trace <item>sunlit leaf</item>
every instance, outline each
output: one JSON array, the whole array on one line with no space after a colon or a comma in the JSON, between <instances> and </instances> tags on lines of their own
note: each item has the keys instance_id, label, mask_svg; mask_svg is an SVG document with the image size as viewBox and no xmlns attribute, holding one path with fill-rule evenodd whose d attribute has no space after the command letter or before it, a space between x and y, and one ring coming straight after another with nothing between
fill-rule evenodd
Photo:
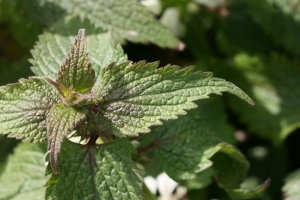
<instances>
[{"instance_id":1,"label":"sunlit leaf","mask_svg":"<svg viewBox=\"0 0 300 200\"><path fill-rule=\"evenodd\" d=\"M47 184L46 199L86 199L135 199L133 200L142 199L142 195L141 182L135 172L136 168L131 159L131 154L135 152L135 148L127 140L118 140L97 146L83 146L65 140L62 146L62 150L59 157L60 174L56 175L52 174L50 179Z\"/></svg>"}]
</instances>

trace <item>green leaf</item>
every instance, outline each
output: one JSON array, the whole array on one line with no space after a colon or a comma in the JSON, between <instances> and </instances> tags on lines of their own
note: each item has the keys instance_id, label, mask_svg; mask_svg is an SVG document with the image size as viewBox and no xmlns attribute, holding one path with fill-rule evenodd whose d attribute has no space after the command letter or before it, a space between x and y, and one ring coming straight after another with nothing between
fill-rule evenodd
<instances>
[{"instance_id":1,"label":"green leaf","mask_svg":"<svg viewBox=\"0 0 300 200\"><path fill-rule=\"evenodd\" d=\"M238 189L246 176L249 168L249 163L241 153L237 149L223 141L229 133L233 134L233 131L226 122L225 113L222 113L222 107L216 108L212 105L223 105L218 100L213 98L214 101L199 101L199 107L191 111L186 115L180 116L177 120L165 122L163 126L153 128L152 133L156 135L154 143L157 144L156 153L157 161L162 171L165 171L170 177L179 182L183 180L187 183L189 187L204 187L201 184L209 184L213 173L220 187L224 188L230 195L240 196L240 200L249 196L259 196L265 190L265 186L259 189L249 190ZM201 181L200 184L195 181Z\"/></svg>"},{"instance_id":2,"label":"green leaf","mask_svg":"<svg viewBox=\"0 0 300 200\"><path fill-rule=\"evenodd\" d=\"M145 62L133 63L127 62L119 65L112 64L102 70L100 81L94 85L93 92L99 95L99 103L100 107L98 116L100 125L99 129L103 132L112 134L119 137L130 136L136 136L140 133L146 133L150 131L149 126L162 124L160 120L176 119L178 115L186 114L186 110L197 107L193 101L208 98L210 94L221 94L221 92L229 92L238 96L253 105L253 102L242 90L231 83L219 78L213 78L211 73L191 72L193 68L190 67L179 70L179 66L173 66L169 65L165 67L157 69L159 62L150 63L146 64Z\"/></svg>"},{"instance_id":3,"label":"green leaf","mask_svg":"<svg viewBox=\"0 0 300 200\"><path fill-rule=\"evenodd\" d=\"M38 145L33 145L25 142L20 144L15 149L13 154L9 156L3 172L0 177L0 199L11 200L27 199L38 200L43 199L45 191L45 189L43 186L47 180L44 174L45 166L44 160L46 149L46 144Z\"/></svg>"},{"instance_id":4,"label":"green leaf","mask_svg":"<svg viewBox=\"0 0 300 200\"><path fill-rule=\"evenodd\" d=\"M55 174L59 174L58 161L58 155L60 151L63 138L67 136L69 132L70 131L74 130L78 124L84 120L86 116L86 109L77 109L70 107L65 107L61 104L56 104L58 105L53 106L46 118L47 128L48 150L50 153L50 159L51 165Z\"/></svg>"},{"instance_id":5,"label":"green leaf","mask_svg":"<svg viewBox=\"0 0 300 200\"><path fill-rule=\"evenodd\" d=\"M29 78L29 80L25 79L21 79L18 83L8 85L0 88L0 134L9 134L9 137L13 137L27 141L34 142L40 142L46 140L46 116L53 105L60 101L60 100L56 91L52 86L45 81L41 79L35 78Z\"/></svg>"},{"instance_id":6,"label":"green leaf","mask_svg":"<svg viewBox=\"0 0 300 200\"><path fill-rule=\"evenodd\" d=\"M235 13L235 15L229 15L223 18L224 22L224 25L222 29L222 34L219 34L218 39L218 43L221 43L223 49L229 53L234 54L237 52L248 52L251 54L263 54L261 53L267 54L272 51L276 48L272 40L266 32L265 33L262 27L254 21L247 11L248 8L246 2L240 1L231 0L227 8L230 13Z\"/></svg>"},{"instance_id":7,"label":"green leaf","mask_svg":"<svg viewBox=\"0 0 300 200\"><path fill-rule=\"evenodd\" d=\"M56 81L61 84L67 88L72 88L73 91L81 93L85 93L89 92L94 84L95 73L92 67L90 62L89 57L87 50L87 44L85 34L85 29L80 29L74 43L71 44L71 48L66 57L66 58L60 68Z\"/></svg>"},{"instance_id":8,"label":"green leaf","mask_svg":"<svg viewBox=\"0 0 300 200\"><path fill-rule=\"evenodd\" d=\"M235 148L234 146L224 143L220 143L214 148L218 151L211 159L213 163L213 167L216 179L220 187L232 189L240 187L239 186L243 181L247 174L250 165L242 153Z\"/></svg>"},{"instance_id":9,"label":"green leaf","mask_svg":"<svg viewBox=\"0 0 300 200\"><path fill-rule=\"evenodd\" d=\"M172 34L157 21L155 20L153 15L147 11L144 7L134 0L91 0L87 3L83 1L75 0L56 0L55 3L60 6L73 15L80 16L81 19L87 19L98 28L101 28L107 31L112 31L112 33L118 40L125 39L135 42L144 42L142 43L151 42L163 47L176 48L182 48L183 44L178 41Z\"/></svg>"},{"instance_id":10,"label":"green leaf","mask_svg":"<svg viewBox=\"0 0 300 200\"><path fill-rule=\"evenodd\" d=\"M54 1L50 0L42 0L38 1L34 0L27 0L29 1L15 3L16 11L14 16L18 16L16 22L21 20L27 22L28 25L34 28L45 27L50 27L65 16L74 16L91 21L94 27L101 28L106 31L112 31L115 38L119 41L123 41L127 39L134 42L141 42L145 43L150 42L160 45L162 47L179 48L183 48L184 46L180 41L171 34L169 30L162 26L147 9L134 0L113 0L107 1L103 0L99 1L93 0L88 3L75 0ZM18 34L19 38L23 38L22 34ZM82 26L78 28L87 28L84 26ZM29 30L27 26L23 27ZM21 40L22 42L26 42L25 40Z\"/></svg>"},{"instance_id":11,"label":"green leaf","mask_svg":"<svg viewBox=\"0 0 300 200\"><path fill-rule=\"evenodd\" d=\"M229 102L232 109L240 115L239 119L243 122L247 124L250 131L270 140L277 144L281 142L291 133L300 126L300 117L298 108L300 95L299 88L298 74L300 73L298 60L293 62L284 56L275 54L269 57L248 56L244 54L240 54L235 56L235 68L227 70L228 74L226 78L235 82L240 86L245 89L246 92L252 96L257 104L257 109L248 109L235 100L231 98ZM240 72L236 72L237 68Z\"/></svg>"},{"instance_id":12,"label":"green leaf","mask_svg":"<svg viewBox=\"0 0 300 200\"><path fill-rule=\"evenodd\" d=\"M233 200L250 199L256 198L261 196L269 185L270 181L269 179L264 183L258 187L252 190L246 189L239 189L240 185L244 180L247 174L250 165L243 154L233 146L225 143L220 143L210 150L212 153L206 158L210 158L211 162L213 163L212 168L214 171L214 175L217 182L220 187L226 190L226 191L230 196Z\"/></svg>"},{"instance_id":13,"label":"green leaf","mask_svg":"<svg viewBox=\"0 0 300 200\"><path fill-rule=\"evenodd\" d=\"M298 34L300 30L300 8L298 1L292 1L270 0L253 1L251 0L244 0L247 6L247 9L245 9L257 24L267 33L274 43L285 48L294 54L300 55L300 42L298 39Z\"/></svg>"},{"instance_id":14,"label":"green leaf","mask_svg":"<svg viewBox=\"0 0 300 200\"><path fill-rule=\"evenodd\" d=\"M50 179L47 184L46 195L47 199L131 199L142 199L143 195L142 196L141 182L134 170L137 170L131 159L131 154L135 153L136 151L132 144L126 140L119 140L95 146L94 145L82 146L65 140L62 145L62 150L59 157L59 166L61 170L59 175L52 174Z\"/></svg>"},{"instance_id":15,"label":"green leaf","mask_svg":"<svg viewBox=\"0 0 300 200\"><path fill-rule=\"evenodd\" d=\"M67 18L63 19L58 22L52 27L51 31L46 31L40 36L38 41L32 53L34 59L29 60L33 65L32 69L34 73L38 76L46 76L53 80L55 80L60 67L68 51L70 44L80 28L85 27L87 38L87 52L91 52L89 53L90 59L92 66L96 73L96 79L99 75L100 69L107 66L113 62L121 63L127 61L127 57L124 53L120 45L115 45L109 33L105 33L100 29L95 29L91 23L87 20L82 21L78 18Z\"/></svg>"},{"instance_id":16,"label":"green leaf","mask_svg":"<svg viewBox=\"0 0 300 200\"><path fill-rule=\"evenodd\" d=\"M256 188L252 190L238 189L228 189L226 190L232 199L235 200L252 199L252 200L257 198L262 197L263 192L264 192L269 185L270 184L270 180L269 179L262 184Z\"/></svg>"},{"instance_id":17,"label":"green leaf","mask_svg":"<svg viewBox=\"0 0 300 200\"><path fill-rule=\"evenodd\" d=\"M295 200L299 199L300 193L299 187L300 183L300 171L299 169L289 174L285 179L285 183L283 187L284 195L284 199L287 200Z\"/></svg>"},{"instance_id":18,"label":"green leaf","mask_svg":"<svg viewBox=\"0 0 300 200\"><path fill-rule=\"evenodd\" d=\"M155 139L158 143L156 154L160 166L163 171L167 172L170 177L178 181L188 179L195 179L198 173L211 166L212 162L208 159L217 151L213 148L221 142L227 141L230 142L235 142L232 138L233 130L227 122L226 116L224 110L220 97L213 96L209 101L198 101L198 108L191 111L186 115L182 116L175 120L164 122L164 126L153 127L151 133L156 135Z\"/></svg>"},{"instance_id":19,"label":"green leaf","mask_svg":"<svg viewBox=\"0 0 300 200\"><path fill-rule=\"evenodd\" d=\"M188 179L184 181L184 185L189 189L187 190L203 189L210 185L212 183L213 179L212 180L213 175L213 171L212 168L208 168L208 169L202 171L198 173L197 172L197 177L194 179Z\"/></svg>"}]
</instances>

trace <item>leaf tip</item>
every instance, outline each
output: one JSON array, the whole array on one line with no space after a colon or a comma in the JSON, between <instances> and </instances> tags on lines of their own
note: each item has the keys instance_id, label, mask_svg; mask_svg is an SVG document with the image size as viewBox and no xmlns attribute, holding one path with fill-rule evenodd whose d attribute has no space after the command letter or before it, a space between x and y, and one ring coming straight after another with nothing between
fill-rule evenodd
<instances>
[{"instance_id":1,"label":"leaf tip","mask_svg":"<svg viewBox=\"0 0 300 200\"><path fill-rule=\"evenodd\" d=\"M269 177L266 181L253 190L252 191L258 194L260 194L265 191L268 186L269 188L270 182L271 184L271 180Z\"/></svg>"},{"instance_id":2,"label":"leaf tip","mask_svg":"<svg viewBox=\"0 0 300 200\"><path fill-rule=\"evenodd\" d=\"M271 181L271 179L269 178L261 185L265 185L263 186L268 187L270 185Z\"/></svg>"},{"instance_id":3,"label":"leaf tip","mask_svg":"<svg viewBox=\"0 0 300 200\"><path fill-rule=\"evenodd\" d=\"M58 158L57 157L58 153L54 152L51 150L49 150L50 158L50 163L53 171L55 175L59 174Z\"/></svg>"},{"instance_id":4,"label":"leaf tip","mask_svg":"<svg viewBox=\"0 0 300 200\"><path fill-rule=\"evenodd\" d=\"M78 36L85 36L85 29L79 29L78 34Z\"/></svg>"},{"instance_id":5,"label":"leaf tip","mask_svg":"<svg viewBox=\"0 0 300 200\"><path fill-rule=\"evenodd\" d=\"M255 102L248 96L248 98L247 103L248 103L255 108L257 108L257 106Z\"/></svg>"}]
</instances>

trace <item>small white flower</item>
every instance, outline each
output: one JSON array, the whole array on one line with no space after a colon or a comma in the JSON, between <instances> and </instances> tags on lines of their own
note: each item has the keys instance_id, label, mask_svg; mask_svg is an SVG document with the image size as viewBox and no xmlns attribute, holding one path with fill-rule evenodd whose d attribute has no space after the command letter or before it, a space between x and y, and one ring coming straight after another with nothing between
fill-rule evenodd
<instances>
[{"instance_id":1,"label":"small white flower","mask_svg":"<svg viewBox=\"0 0 300 200\"><path fill-rule=\"evenodd\" d=\"M159 200L176 200L180 199L186 194L187 190L185 187L181 186L167 175L164 171L163 173L159 174L156 179L150 176L145 177L144 180L145 183L151 192L151 193L156 194L157 190L159 191L160 195ZM176 188L177 188L176 193L173 194L173 193Z\"/></svg>"},{"instance_id":2,"label":"small white flower","mask_svg":"<svg viewBox=\"0 0 300 200\"><path fill-rule=\"evenodd\" d=\"M160 200L169 200L173 199L172 196L172 194L175 189L178 185L179 184L172 179L164 172L159 175L158 176L156 180L157 180L157 184L158 190L160 194Z\"/></svg>"},{"instance_id":3,"label":"small white flower","mask_svg":"<svg viewBox=\"0 0 300 200\"><path fill-rule=\"evenodd\" d=\"M152 194L156 194L157 188L156 179L150 176L148 176L144 178L144 183L145 183Z\"/></svg>"}]
</instances>

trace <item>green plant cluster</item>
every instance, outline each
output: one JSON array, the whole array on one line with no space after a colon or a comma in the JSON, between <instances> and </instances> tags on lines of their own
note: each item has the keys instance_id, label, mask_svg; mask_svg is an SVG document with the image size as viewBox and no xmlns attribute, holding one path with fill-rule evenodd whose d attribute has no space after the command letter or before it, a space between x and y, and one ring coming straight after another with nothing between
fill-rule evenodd
<instances>
[{"instance_id":1,"label":"green plant cluster","mask_svg":"<svg viewBox=\"0 0 300 200\"><path fill-rule=\"evenodd\" d=\"M300 198L298 188L300 182L299 163L297 158L300 118L297 105L300 94L298 85L300 46L297 33L300 28L300 7L298 1L260 0L93 0L87 1L71 0L0 0L0 84L0 161L0 199L160 199L165 194L158 185L158 192L150 193L150 186L144 183L146 177L158 177L164 172L180 185L176 189L185 188L185 194L176 198L175 192L168 194L174 199L264 199L283 199L292 200Z\"/></svg>"}]
</instances>

